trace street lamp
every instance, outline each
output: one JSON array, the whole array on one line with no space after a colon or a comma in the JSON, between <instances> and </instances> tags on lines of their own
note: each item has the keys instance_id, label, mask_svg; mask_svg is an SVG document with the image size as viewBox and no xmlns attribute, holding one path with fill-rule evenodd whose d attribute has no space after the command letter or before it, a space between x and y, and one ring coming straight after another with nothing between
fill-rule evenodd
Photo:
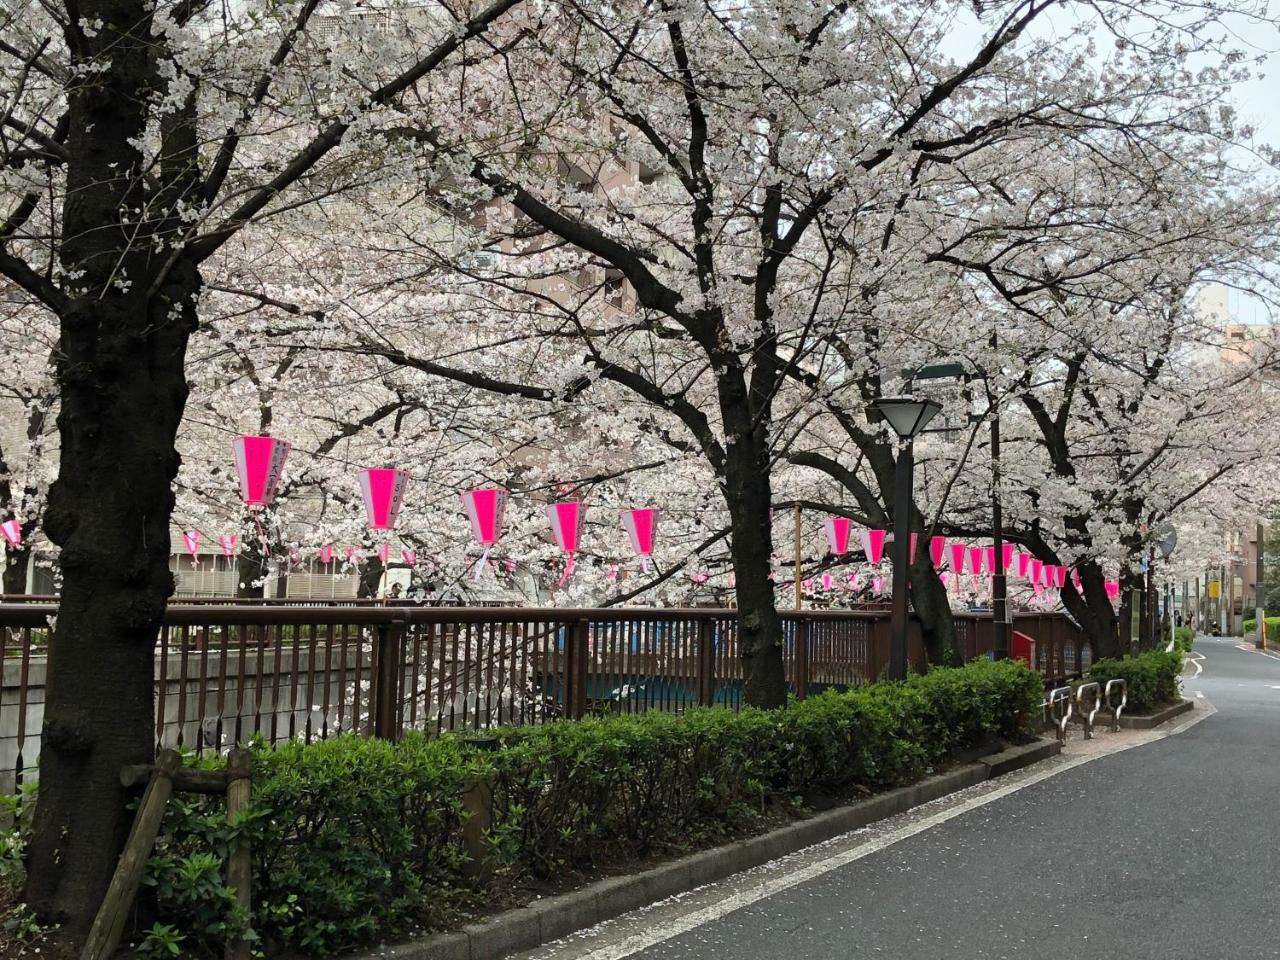
<instances>
[{"instance_id":1,"label":"street lamp","mask_svg":"<svg viewBox=\"0 0 1280 960\"><path fill-rule=\"evenodd\" d=\"M936 401L911 397L889 397L878 399L871 404L872 413L886 420L901 439L895 473L893 567L889 677L894 680L905 680L907 671L907 601L910 530L910 507L912 500L913 440L941 410L941 405Z\"/></svg>"}]
</instances>

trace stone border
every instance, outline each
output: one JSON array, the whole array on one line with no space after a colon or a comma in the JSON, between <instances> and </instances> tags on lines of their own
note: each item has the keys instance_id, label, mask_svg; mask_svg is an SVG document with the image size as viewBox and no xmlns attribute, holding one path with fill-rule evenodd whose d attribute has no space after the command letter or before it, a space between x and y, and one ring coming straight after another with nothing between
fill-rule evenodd
<instances>
[{"instance_id":1,"label":"stone border","mask_svg":"<svg viewBox=\"0 0 1280 960\"><path fill-rule=\"evenodd\" d=\"M1185 699L1178 703L1159 709L1156 713L1149 715L1136 715L1122 714L1120 718L1120 725L1121 729L1145 730L1154 728L1194 708L1194 700ZM1097 727L1102 727L1106 726L1107 721L1100 717Z\"/></svg>"},{"instance_id":2,"label":"stone border","mask_svg":"<svg viewBox=\"0 0 1280 960\"><path fill-rule=\"evenodd\" d=\"M647 905L742 872L992 778L1026 767L1060 753L1061 745L1054 740L1038 740L1030 744L1013 747L911 785L883 793L853 804L830 810L757 836L693 854L635 874L606 878L561 895L546 898L498 914L485 921L454 932L429 935L420 940L346 956L348 960L490 960L531 949Z\"/></svg>"}]
</instances>

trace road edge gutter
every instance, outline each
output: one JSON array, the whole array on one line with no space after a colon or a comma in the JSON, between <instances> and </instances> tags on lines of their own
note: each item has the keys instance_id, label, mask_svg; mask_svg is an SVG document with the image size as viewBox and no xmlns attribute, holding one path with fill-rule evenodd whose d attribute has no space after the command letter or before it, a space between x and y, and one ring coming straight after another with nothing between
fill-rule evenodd
<instances>
[{"instance_id":1,"label":"road edge gutter","mask_svg":"<svg viewBox=\"0 0 1280 960\"><path fill-rule=\"evenodd\" d=\"M1038 740L1032 743L1012 747L918 782L807 818L756 836L696 853L631 875L606 878L561 895L540 899L526 906L514 908L457 931L430 935L419 940L346 955L344 960L491 960L537 947L659 901L726 878L994 778L1058 755L1062 745L1054 740Z\"/></svg>"},{"instance_id":2,"label":"road edge gutter","mask_svg":"<svg viewBox=\"0 0 1280 960\"><path fill-rule=\"evenodd\" d=\"M1194 700L1185 699L1178 703L1165 707L1150 715L1121 715L1120 724L1121 729L1147 730L1155 728L1180 715L1193 709L1195 705Z\"/></svg>"}]
</instances>

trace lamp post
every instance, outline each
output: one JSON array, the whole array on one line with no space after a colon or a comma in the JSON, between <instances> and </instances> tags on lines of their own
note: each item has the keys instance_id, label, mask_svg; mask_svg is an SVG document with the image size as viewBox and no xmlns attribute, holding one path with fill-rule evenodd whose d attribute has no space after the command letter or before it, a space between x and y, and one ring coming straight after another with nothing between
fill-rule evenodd
<instances>
[{"instance_id":1,"label":"lamp post","mask_svg":"<svg viewBox=\"0 0 1280 960\"><path fill-rule=\"evenodd\" d=\"M889 677L894 680L905 680L907 672L907 607L908 569L910 561L910 511L912 499L913 459L913 440L942 409L936 401L905 396L880 398L871 404L872 418L881 417L888 422L900 439L900 443L895 472L893 567Z\"/></svg>"},{"instance_id":2,"label":"lamp post","mask_svg":"<svg viewBox=\"0 0 1280 960\"><path fill-rule=\"evenodd\" d=\"M1259 520L1256 526L1255 589L1255 626L1256 635L1255 646L1259 649L1265 650L1267 646L1265 611L1266 602L1265 575L1265 532L1263 522Z\"/></svg>"}]
</instances>

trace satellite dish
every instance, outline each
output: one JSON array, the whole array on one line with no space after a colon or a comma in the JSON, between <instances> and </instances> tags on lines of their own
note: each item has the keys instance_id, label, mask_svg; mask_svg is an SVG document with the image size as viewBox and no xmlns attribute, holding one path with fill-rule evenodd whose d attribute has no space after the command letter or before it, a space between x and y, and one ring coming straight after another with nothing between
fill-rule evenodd
<instances>
[{"instance_id":1,"label":"satellite dish","mask_svg":"<svg viewBox=\"0 0 1280 960\"><path fill-rule=\"evenodd\" d=\"M1166 522L1156 529L1153 545L1161 559L1167 559L1177 546L1177 533L1175 527L1170 523Z\"/></svg>"}]
</instances>

